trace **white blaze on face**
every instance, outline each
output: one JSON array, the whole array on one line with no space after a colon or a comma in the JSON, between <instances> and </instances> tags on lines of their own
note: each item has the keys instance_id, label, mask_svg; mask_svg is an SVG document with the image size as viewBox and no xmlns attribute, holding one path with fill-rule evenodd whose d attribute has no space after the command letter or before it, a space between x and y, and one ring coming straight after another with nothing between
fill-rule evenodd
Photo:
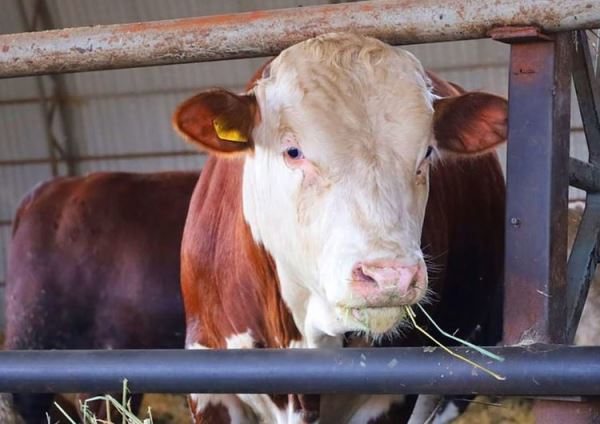
<instances>
[{"instance_id":1,"label":"white blaze on face","mask_svg":"<svg viewBox=\"0 0 600 424\"><path fill-rule=\"evenodd\" d=\"M360 291L350 290L354 264L380 260L395 260L407 265L419 265L424 269L420 241L428 190L427 173L422 168L428 147L433 144L432 125L432 99L422 67L410 53L392 47L373 39L344 34L332 34L307 41L284 51L270 66L269 76L256 83L255 92L262 119L254 130L255 152L246 159L243 191L245 216L257 241L263 243L276 262L284 296L302 332L321 332L335 337L349 330L363 330L377 333L386 332L395 326L403 315L402 301L387 292L361 300ZM425 292L427 279L424 275L420 291ZM310 318L306 313L309 303L312 309Z\"/></svg>"}]
</instances>

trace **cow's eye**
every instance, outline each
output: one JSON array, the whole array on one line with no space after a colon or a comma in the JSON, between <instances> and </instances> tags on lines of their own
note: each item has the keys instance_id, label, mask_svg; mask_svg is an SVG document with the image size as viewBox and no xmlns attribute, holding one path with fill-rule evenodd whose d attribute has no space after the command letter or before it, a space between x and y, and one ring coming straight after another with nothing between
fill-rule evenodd
<instances>
[{"instance_id":1,"label":"cow's eye","mask_svg":"<svg viewBox=\"0 0 600 424\"><path fill-rule=\"evenodd\" d=\"M422 184L426 181L427 173L427 168L430 162L429 159L433 152L434 151L433 146L428 146L425 155L423 159L419 165L416 172L417 182L418 184Z\"/></svg>"},{"instance_id":2,"label":"cow's eye","mask_svg":"<svg viewBox=\"0 0 600 424\"><path fill-rule=\"evenodd\" d=\"M425 159L429 158L433 152L433 148L432 146L428 146L425 157Z\"/></svg>"},{"instance_id":3,"label":"cow's eye","mask_svg":"<svg viewBox=\"0 0 600 424\"><path fill-rule=\"evenodd\" d=\"M304 157L302 152L301 151L301 150L296 147L288 147L290 148L286 149L285 153L288 157L289 158L293 160L299 160L303 158Z\"/></svg>"}]
</instances>

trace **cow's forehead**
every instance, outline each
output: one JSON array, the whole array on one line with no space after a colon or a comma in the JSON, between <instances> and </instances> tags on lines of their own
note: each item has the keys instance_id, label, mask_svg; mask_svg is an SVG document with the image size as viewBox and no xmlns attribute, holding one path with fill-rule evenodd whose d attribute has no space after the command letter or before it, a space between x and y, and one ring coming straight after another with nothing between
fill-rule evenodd
<instances>
[{"instance_id":1,"label":"cow's forehead","mask_svg":"<svg viewBox=\"0 0 600 424\"><path fill-rule=\"evenodd\" d=\"M271 69L275 70L292 68L301 70L305 66L311 68L315 65L319 67L330 68L339 70L364 68L370 71L377 68L386 67L393 64L395 69L402 72L408 72L415 71L423 73L422 65L412 54L404 50L393 47L374 38L345 33L332 33L310 39L287 48L274 61Z\"/></svg>"},{"instance_id":2,"label":"cow's forehead","mask_svg":"<svg viewBox=\"0 0 600 424\"><path fill-rule=\"evenodd\" d=\"M261 107L266 109L265 118L270 119L269 125L280 131L292 130L298 133L308 154L313 147L316 155L327 155L327 147L334 149L337 155L340 146L354 147L347 152L358 157L364 156L353 148L372 151L381 145L383 149L401 149L406 157L418 156L431 130L432 100L427 78L420 63L408 52L394 48L375 39L348 34L328 34L293 46L283 52L272 62L269 77L259 82L256 89Z\"/></svg>"}]
</instances>

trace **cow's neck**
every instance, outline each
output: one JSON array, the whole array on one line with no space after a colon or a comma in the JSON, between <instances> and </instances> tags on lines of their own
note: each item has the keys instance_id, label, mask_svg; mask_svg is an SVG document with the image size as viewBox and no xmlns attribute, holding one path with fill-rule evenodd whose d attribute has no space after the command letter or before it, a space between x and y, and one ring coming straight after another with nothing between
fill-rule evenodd
<instances>
[{"instance_id":1,"label":"cow's neck","mask_svg":"<svg viewBox=\"0 0 600 424\"><path fill-rule=\"evenodd\" d=\"M182 242L182 285L186 307L188 335L187 344L197 344L213 348L224 348L235 342L237 347L271 347L286 348L297 344L301 337L280 294L275 264L268 253L252 239L249 227L244 220L242 211L241 185L243 161L210 157L207 161L192 197ZM237 346L241 340L247 341L248 346Z\"/></svg>"},{"instance_id":2,"label":"cow's neck","mask_svg":"<svg viewBox=\"0 0 600 424\"><path fill-rule=\"evenodd\" d=\"M283 301L288 308L295 324L302 337L302 347L314 348L327 347L341 347L343 343L343 331L340 331L340 325L331 307L324 299L324 294L318 295L313 292L305 280L306 276L294 271L285 261L279 263L276 255L271 255L267 247L262 247L265 233L270 233L276 231L282 231L277 225L271 222L265 223L259 214L263 207L271 206L262 204L263 198L255 193L256 185L265 183L256 177L256 168L261 166L253 161L245 161L242 183L243 200L242 207L244 219L247 224L245 228L254 245L246 248L250 250L259 249L267 256L270 263L274 264L273 277L276 281L275 285L279 288L279 293ZM276 246L270 245L274 248L281 248L292 241L288 241ZM276 237L285 237L282 233Z\"/></svg>"}]
</instances>

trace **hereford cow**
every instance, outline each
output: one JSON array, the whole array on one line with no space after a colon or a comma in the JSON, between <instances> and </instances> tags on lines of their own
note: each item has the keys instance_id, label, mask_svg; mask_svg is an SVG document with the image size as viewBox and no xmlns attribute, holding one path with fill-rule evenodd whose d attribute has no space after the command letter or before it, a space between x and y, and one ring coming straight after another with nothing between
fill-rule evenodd
<instances>
[{"instance_id":1,"label":"hereford cow","mask_svg":"<svg viewBox=\"0 0 600 424\"><path fill-rule=\"evenodd\" d=\"M490 325L490 314L498 319L499 303L493 302L501 277L503 249L504 181L494 148L506 138L507 105L504 99L485 93L462 93L437 79L433 88L420 63L411 54L370 38L344 34L329 34L305 41L286 50L270 63L248 93L239 96L223 90L207 91L184 102L174 114L174 127L190 142L211 154L194 191L182 239L181 276L187 328L187 349L236 348L341 347L365 339L374 345L419 345L425 342L407 329L404 306L425 303L436 320L448 330L481 343L494 342L499 336L499 327ZM283 422L401 422L407 419L413 399L402 396L234 395L198 395L190 395L190 407L196 423Z\"/></svg>"},{"instance_id":2,"label":"hereford cow","mask_svg":"<svg viewBox=\"0 0 600 424\"><path fill-rule=\"evenodd\" d=\"M117 349L140 348L179 348L184 346L184 316L179 284L179 254L182 232L191 194L198 177L197 173L174 172L149 175L121 173L96 173L85 177L53 179L38 186L24 198L16 215L9 257L6 293L6 349ZM15 395L16 406L29 424L46 423L45 413L51 405L52 395ZM133 402L139 404L139 396Z\"/></svg>"}]
</instances>

